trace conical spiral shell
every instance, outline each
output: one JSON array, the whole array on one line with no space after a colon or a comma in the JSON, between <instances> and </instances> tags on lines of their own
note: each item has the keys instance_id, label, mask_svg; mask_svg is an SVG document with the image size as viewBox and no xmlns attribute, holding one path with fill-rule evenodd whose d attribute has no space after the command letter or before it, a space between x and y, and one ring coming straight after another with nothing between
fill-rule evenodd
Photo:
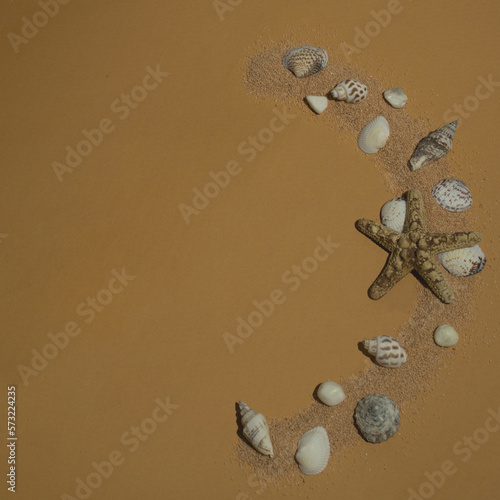
<instances>
[{"instance_id":1,"label":"conical spiral shell","mask_svg":"<svg viewBox=\"0 0 500 500\"><path fill-rule=\"evenodd\" d=\"M381 219L381 223L390 228L401 233L403 231L406 214L406 201L402 197L398 197L385 203L381 209L380 217Z\"/></svg>"},{"instance_id":2,"label":"conical spiral shell","mask_svg":"<svg viewBox=\"0 0 500 500\"><path fill-rule=\"evenodd\" d=\"M464 182L457 179L443 179L433 187L432 194L438 204L445 209L452 212L463 212L472 206L472 196L470 191Z\"/></svg>"},{"instance_id":3,"label":"conical spiral shell","mask_svg":"<svg viewBox=\"0 0 500 500\"><path fill-rule=\"evenodd\" d=\"M240 401L239 404L243 434L257 451L272 458L274 457L273 447L271 442L268 424L264 416L250 408L244 403Z\"/></svg>"},{"instance_id":4,"label":"conical spiral shell","mask_svg":"<svg viewBox=\"0 0 500 500\"><path fill-rule=\"evenodd\" d=\"M379 443L385 441L394 435L399 427L400 419L399 411L396 405L391 399L386 396L378 394L374 394L364 397L358 404L355 411L355 418L356 424L360 432L367 441L374 443Z\"/></svg>"},{"instance_id":5,"label":"conical spiral shell","mask_svg":"<svg viewBox=\"0 0 500 500\"><path fill-rule=\"evenodd\" d=\"M445 269L452 275L462 277L470 276L478 273L483 269L486 263L486 256L478 245L475 246L439 253L438 258Z\"/></svg>"},{"instance_id":6,"label":"conical spiral shell","mask_svg":"<svg viewBox=\"0 0 500 500\"><path fill-rule=\"evenodd\" d=\"M328 62L328 55L325 49L311 46L301 46L290 50L284 55L282 60L283 66L294 74L297 78L308 77L320 71L325 68Z\"/></svg>"},{"instance_id":7,"label":"conical spiral shell","mask_svg":"<svg viewBox=\"0 0 500 500\"><path fill-rule=\"evenodd\" d=\"M364 341L364 346L367 351L374 356L378 364L384 367L391 368L397 368L407 361L407 357L406 353L397 340L392 337L385 335L380 335L378 336Z\"/></svg>"},{"instance_id":8,"label":"conical spiral shell","mask_svg":"<svg viewBox=\"0 0 500 500\"><path fill-rule=\"evenodd\" d=\"M455 121L432 132L420 141L410 159L411 170L414 171L424 166L445 156L452 148L455 132L458 125L458 121Z\"/></svg>"},{"instance_id":9,"label":"conical spiral shell","mask_svg":"<svg viewBox=\"0 0 500 500\"><path fill-rule=\"evenodd\" d=\"M361 131L358 137L358 147L364 152L368 154L375 154L380 148L384 147L390 134L389 124L384 116L378 116L370 121Z\"/></svg>"},{"instance_id":10,"label":"conical spiral shell","mask_svg":"<svg viewBox=\"0 0 500 500\"><path fill-rule=\"evenodd\" d=\"M301 472L307 475L315 475L321 473L326 467L328 463L330 455L330 445L328 435L326 431L323 427L319 426L310 430L303 435L299 441L295 458L299 465Z\"/></svg>"},{"instance_id":11,"label":"conical spiral shell","mask_svg":"<svg viewBox=\"0 0 500 500\"><path fill-rule=\"evenodd\" d=\"M367 96L367 89L366 85L354 80L348 79L336 85L334 89L331 92L331 96L335 99L341 101L345 101L349 103L357 103L361 102L365 100Z\"/></svg>"}]
</instances>

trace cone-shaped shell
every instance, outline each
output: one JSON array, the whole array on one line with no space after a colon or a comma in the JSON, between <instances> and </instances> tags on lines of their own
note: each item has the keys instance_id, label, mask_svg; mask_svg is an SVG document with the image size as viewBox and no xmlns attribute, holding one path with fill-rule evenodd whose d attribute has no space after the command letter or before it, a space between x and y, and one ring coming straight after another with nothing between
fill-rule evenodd
<instances>
[{"instance_id":1,"label":"cone-shaped shell","mask_svg":"<svg viewBox=\"0 0 500 500\"><path fill-rule=\"evenodd\" d=\"M408 99L402 88L395 88L386 90L383 94L385 100L394 108L400 109L400 108L404 107Z\"/></svg>"},{"instance_id":2,"label":"cone-shaped shell","mask_svg":"<svg viewBox=\"0 0 500 500\"><path fill-rule=\"evenodd\" d=\"M271 442L268 424L265 418L262 414L258 413L251 409L244 403L240 401L239 404L243 434L257 451L272 458L274 457L273 447Z\"/></svg>"},{"instance_id":3,"label":"cone-shaped shell","mask_svg":"<svg viewBox=\"0 0 500 500\"><path fill-rule=\"evenodd\" d=\"M282 60L283 66L294 74L297 78L308 77L320 71L325 68L328 62L328 55L325 49L311 46L301 46L290 50L284 55Z\"/></svg>"},{"instance_id":4,"label":"cone-shaped shell","mask_svg":"<svg viewBox=\"0 0 500 500\"><path fill-rule=\"evenodd\" d=\"M368 154L374 154L381 148L385 146L390 133L389 123L387 122L386 118L382 116L378 116L368 123L361 131L358 137L358 147L364 152Z\"/></svg>"},{"instance_id":5,"label":"cone-shaped shell","mask_svg":"<svg viewBox=\"0 0 500 500\"><path fill-rule=\"evenodd\" d=\"M331 97L339 101L345 101L349 103L357 103L361 102L365 100L367 96L367 89L366 85L354 80L348 79L336 85L334 89L331 92Z\"/></svg>"},{"instance_id":6,"label":"cone-shaped shell","mask_svg":"<svg viewBox=\"0 0 500 500\"><path fill-rule=\"evenodd\" d=\"M360 432L368 442L379 443L387 440L395 434L399 426L400 420L400 416L398 408L392 400L384 395L376 394L365 396L358 404L355 411L355 418L356 424Z\"/></svg>"},{"instance_id":7,"label":"cone-shaped shell","mask_svg":"<svg viewBox=\"0 0 500 500\"><path fill-rule=\"evenodd\" d=\"M455 345L459 341L459 336L455 329L451 325L447 324L444 324L437 327L434 333L434 339L437 345L444 347L449 347Z\"/></svg>"},{"instance_id":8,"label":"cone-shaped shell","mask_svg":"<svg viewBox=\"0 0 500 500\"><path fill-rule=\"evenodd\" d=\"M312 96L310 95L306 97L306 99L308 104L315 113L320 114L324 111L325 111L328 105L328 98L324 96Z\"/></svg>"},{"instance_id":9,"label":"cone-shaped shell","mask_svg":"<svg viewBox=\"0 0 500 500\"><path fill-rule=\"evenodd\" d=\"M452 212L463 212L472 206L472 196L470 190L463 181L456 179L443 179L433 187L432 194L438 204L445 209Z\"/></svg>"},{"instance_id":10,"label":"cone-shaped shell","mask_svg":"<svg viewBox=\"0 0 500 500\"><path fill-rule=\"evenodd\" d=\"M324 428L319 426L312 429L305 433L298 442L298 446L295 458L299 465L301 472L307 475L313 475L321 473L326 467L328 463L330 455L330 445L327 433Z\"/></svg>"},{"instance_id":11,"label":"cone-shaped shell","mask_svg":"<svg viewBox=\"0 0 500 500\"><path fill-rule=\"evenodd\" d=\"M326 381L321 384L318 388L317 393L317 397L326 405L331 406L335 406L341 403L345 398L345 394L343 388L338 384L334 382L330 381Z\"/></svg>"},{"instance_id":12,"label":"cone-shaped shell","mask_svg":"<svg viewBox=\"0 0 500 500\"><path fill-rule=\"evenodd\" d=\"M382 224L401 233L403 231L406 214L406 201L402 197L398 197L385 203L381 209L380 217Z\"/></svg>"},{"instance_id":13,"label":"cone-shaped shell","mask_svg":"<svg viewBox=\"0 0 500 500\"><path fill-rule=\"evenodd\" d=\"M462 277L470 276L478 273L484 268L486 261L485 255L478 244L474 246L441 253L438 254L438 259L446 270L452 275Z\"/></svg>"},{"instance_id":14,"label":"cone-shaped shell","mask_svg":"<svg viewBox=\"0 0 500 500\"><path fill-rule=\"evenodd\" d=\"M414 171L424 166L445 156L452 148L455 132L458 125L458 121L455 121L432 132L420 141L410 159L410 167L412 171Z\"/></svg>"},{"instance_id":15,"label":"cone-shaped shell","mask_svg":"<svg viewBox=\"0 0 500 500\"><path fill-rule=\"evenodd\" d=\"M364 341L364 346L367 351L374 356L378 364L384 367L391 368L397 368L407 361L407 357L406 353L397 340L392 337L385 335L380 335L378 336Z\"/></svg>"}]
</instances>

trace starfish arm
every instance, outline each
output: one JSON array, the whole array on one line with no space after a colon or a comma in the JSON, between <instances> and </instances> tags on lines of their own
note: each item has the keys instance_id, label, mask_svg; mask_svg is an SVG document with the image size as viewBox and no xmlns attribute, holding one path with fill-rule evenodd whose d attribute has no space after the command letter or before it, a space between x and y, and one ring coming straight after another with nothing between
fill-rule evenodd
<instances>
[{"instance_id":1,"label":"starfish arm","mask_svg":"<svg viewBox=\"0 0 500 500\"><path fill-rule=\"evenodd\" d=\"M400 256L398 252L392 252L390 255L384 267L379 275L369 289L368 294L371 299L377 300L384 296L392 287L409 273L414 268L411 264L404 261Z\"/></svg>"},{"instance_id":2,"label":"starfish arm","mask_svg":"<svg viewBox=\"0 0 500 500\"><path fill-rule=\"evenodd\" d=\"M433 255L444 252L474 246L482 241L482 237L481 233L472 231L473 232L462 232L438 234L429 234L425 239L426 245Z\"/></svg>"},{"instance_id":3,"label":"starfish arm","mask_svg":"<svg viewBox=\"0 0 500 500\"><path fill-rule=\"evenodd\" d=\"M453 290L447 281L441 269L437 259L435 256L428 254L417 259L416 267L415 268L420 277L424 280L431 290L440 300L446 304L450 304L454 299L454 294Z\"/></svg>"},{"instance_id":4,"label":"starfish arm","mask_svg":"<svg viewBox=\"0 0 500 500\"><path fill-rule=\"evenodd\" d=\"M426 215L423 198L421 192L416 189L411 189L405 193L406 203L406 214L404 228L403 232L413 231L418 229L426 233L427 229Z\"/></svg>"},{"instance_id":5,"label":"starfish arm","mask_svg":"<svg viewBox=\"0 0 500 500\"><path fill-rule=\"evenodd\" d=\"M355 224L356 229L381 246L389 252L393 251L396 247L397 240L400 235L400 233L381 224L367 219L358 219Z\"/></svg>"}]
</instances>

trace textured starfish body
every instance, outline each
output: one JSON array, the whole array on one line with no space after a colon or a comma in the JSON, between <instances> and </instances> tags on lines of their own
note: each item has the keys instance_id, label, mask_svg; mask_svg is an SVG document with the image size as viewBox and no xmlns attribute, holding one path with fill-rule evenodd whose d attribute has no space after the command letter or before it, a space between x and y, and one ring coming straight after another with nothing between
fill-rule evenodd
<instances>
[{"instance_id":1,"label":"textured starfish body","mask_svg":"<svg viewBox=\"0 0 500 500\"><path fill-rule=\"evenodd\" d=\"M406 215L403 232L400 233L381 224L367 219L360 219L356 221L356 228L365 235L388 251L390 255L383 269L368 291L369 297L376 300L384 296L391 288L411 271L415 271L425 282L436 296L445 303L451 303L454 299L454 293L446 279L437 258L437 254L448 251L473 246L481 242L483 236L477 232L431 233L427 232L427 223L422 195L420 191L413 189L406 192Z\"/></svg>"}]
</instances>

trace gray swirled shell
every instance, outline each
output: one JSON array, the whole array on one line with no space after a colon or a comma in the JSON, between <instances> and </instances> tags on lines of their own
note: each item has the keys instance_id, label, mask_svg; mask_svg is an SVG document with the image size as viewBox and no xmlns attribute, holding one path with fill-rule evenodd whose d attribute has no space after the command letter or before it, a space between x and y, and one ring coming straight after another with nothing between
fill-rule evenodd
<instances>
[{"instance_id":1,"label":"gray swirled shell","mask_svg":"<svg viewBox=\"0 0 500 500\"><path fill-rule=\"evenodd\" d=\"M463 212L472 206L472 196L470 191L464 182L457 179L443 179L433 187L432 194L438 204L445 209L452 212Z\"/></svg>"},{"instance_id":2,"label":"gray swirled shell","mask_svg":"<svg viewBox=\"0 0 500 500\"><path fill-rule=\"evenodd\" d=\"M484 267L486 263L486 256L478 245L475 246L439 253L438 258L445 269L451 274L455 276L462 277L470 276L479 273Z\"/></svg>"},{"instance_id":3,"label":"gray swirled shell","mask_svg":"<svg viewBox=\"0 0 500 500\"><path fill-rule=\"evenodd\" d=\"M400 416L399 411L395 403L389 398L383 395L377 394L365 396L358 404L355 411L355 418L356 424L360 432L368 442L377 443L384 442L395 434L399 426L400 420Z\"/></svg>"},{"instance_id":4,"label":"gray swirled shell","mask_svg":"<svg viewBox=\"0 0 500 500\"><path fill-rule=\"evenodd\" d=\"M311 76L325 68L328 62L328 55L325 49L311 46L301 46L292 49L285 54L282 59L282 63L285 68L292 72L295 76L299 78Z\"/></svg>"},{"instance_id":5,"label":"gray swirled shell","mask_svg":"<svg viewBox=\"0 0 500 500\"><path fill-rule=\"evenodd\" d=\"M402 197L398 197L385 203L381 209L380 216L382 224L401 233L403 231L406 214L406 201Z\"/></svg>"}]
</instances>

